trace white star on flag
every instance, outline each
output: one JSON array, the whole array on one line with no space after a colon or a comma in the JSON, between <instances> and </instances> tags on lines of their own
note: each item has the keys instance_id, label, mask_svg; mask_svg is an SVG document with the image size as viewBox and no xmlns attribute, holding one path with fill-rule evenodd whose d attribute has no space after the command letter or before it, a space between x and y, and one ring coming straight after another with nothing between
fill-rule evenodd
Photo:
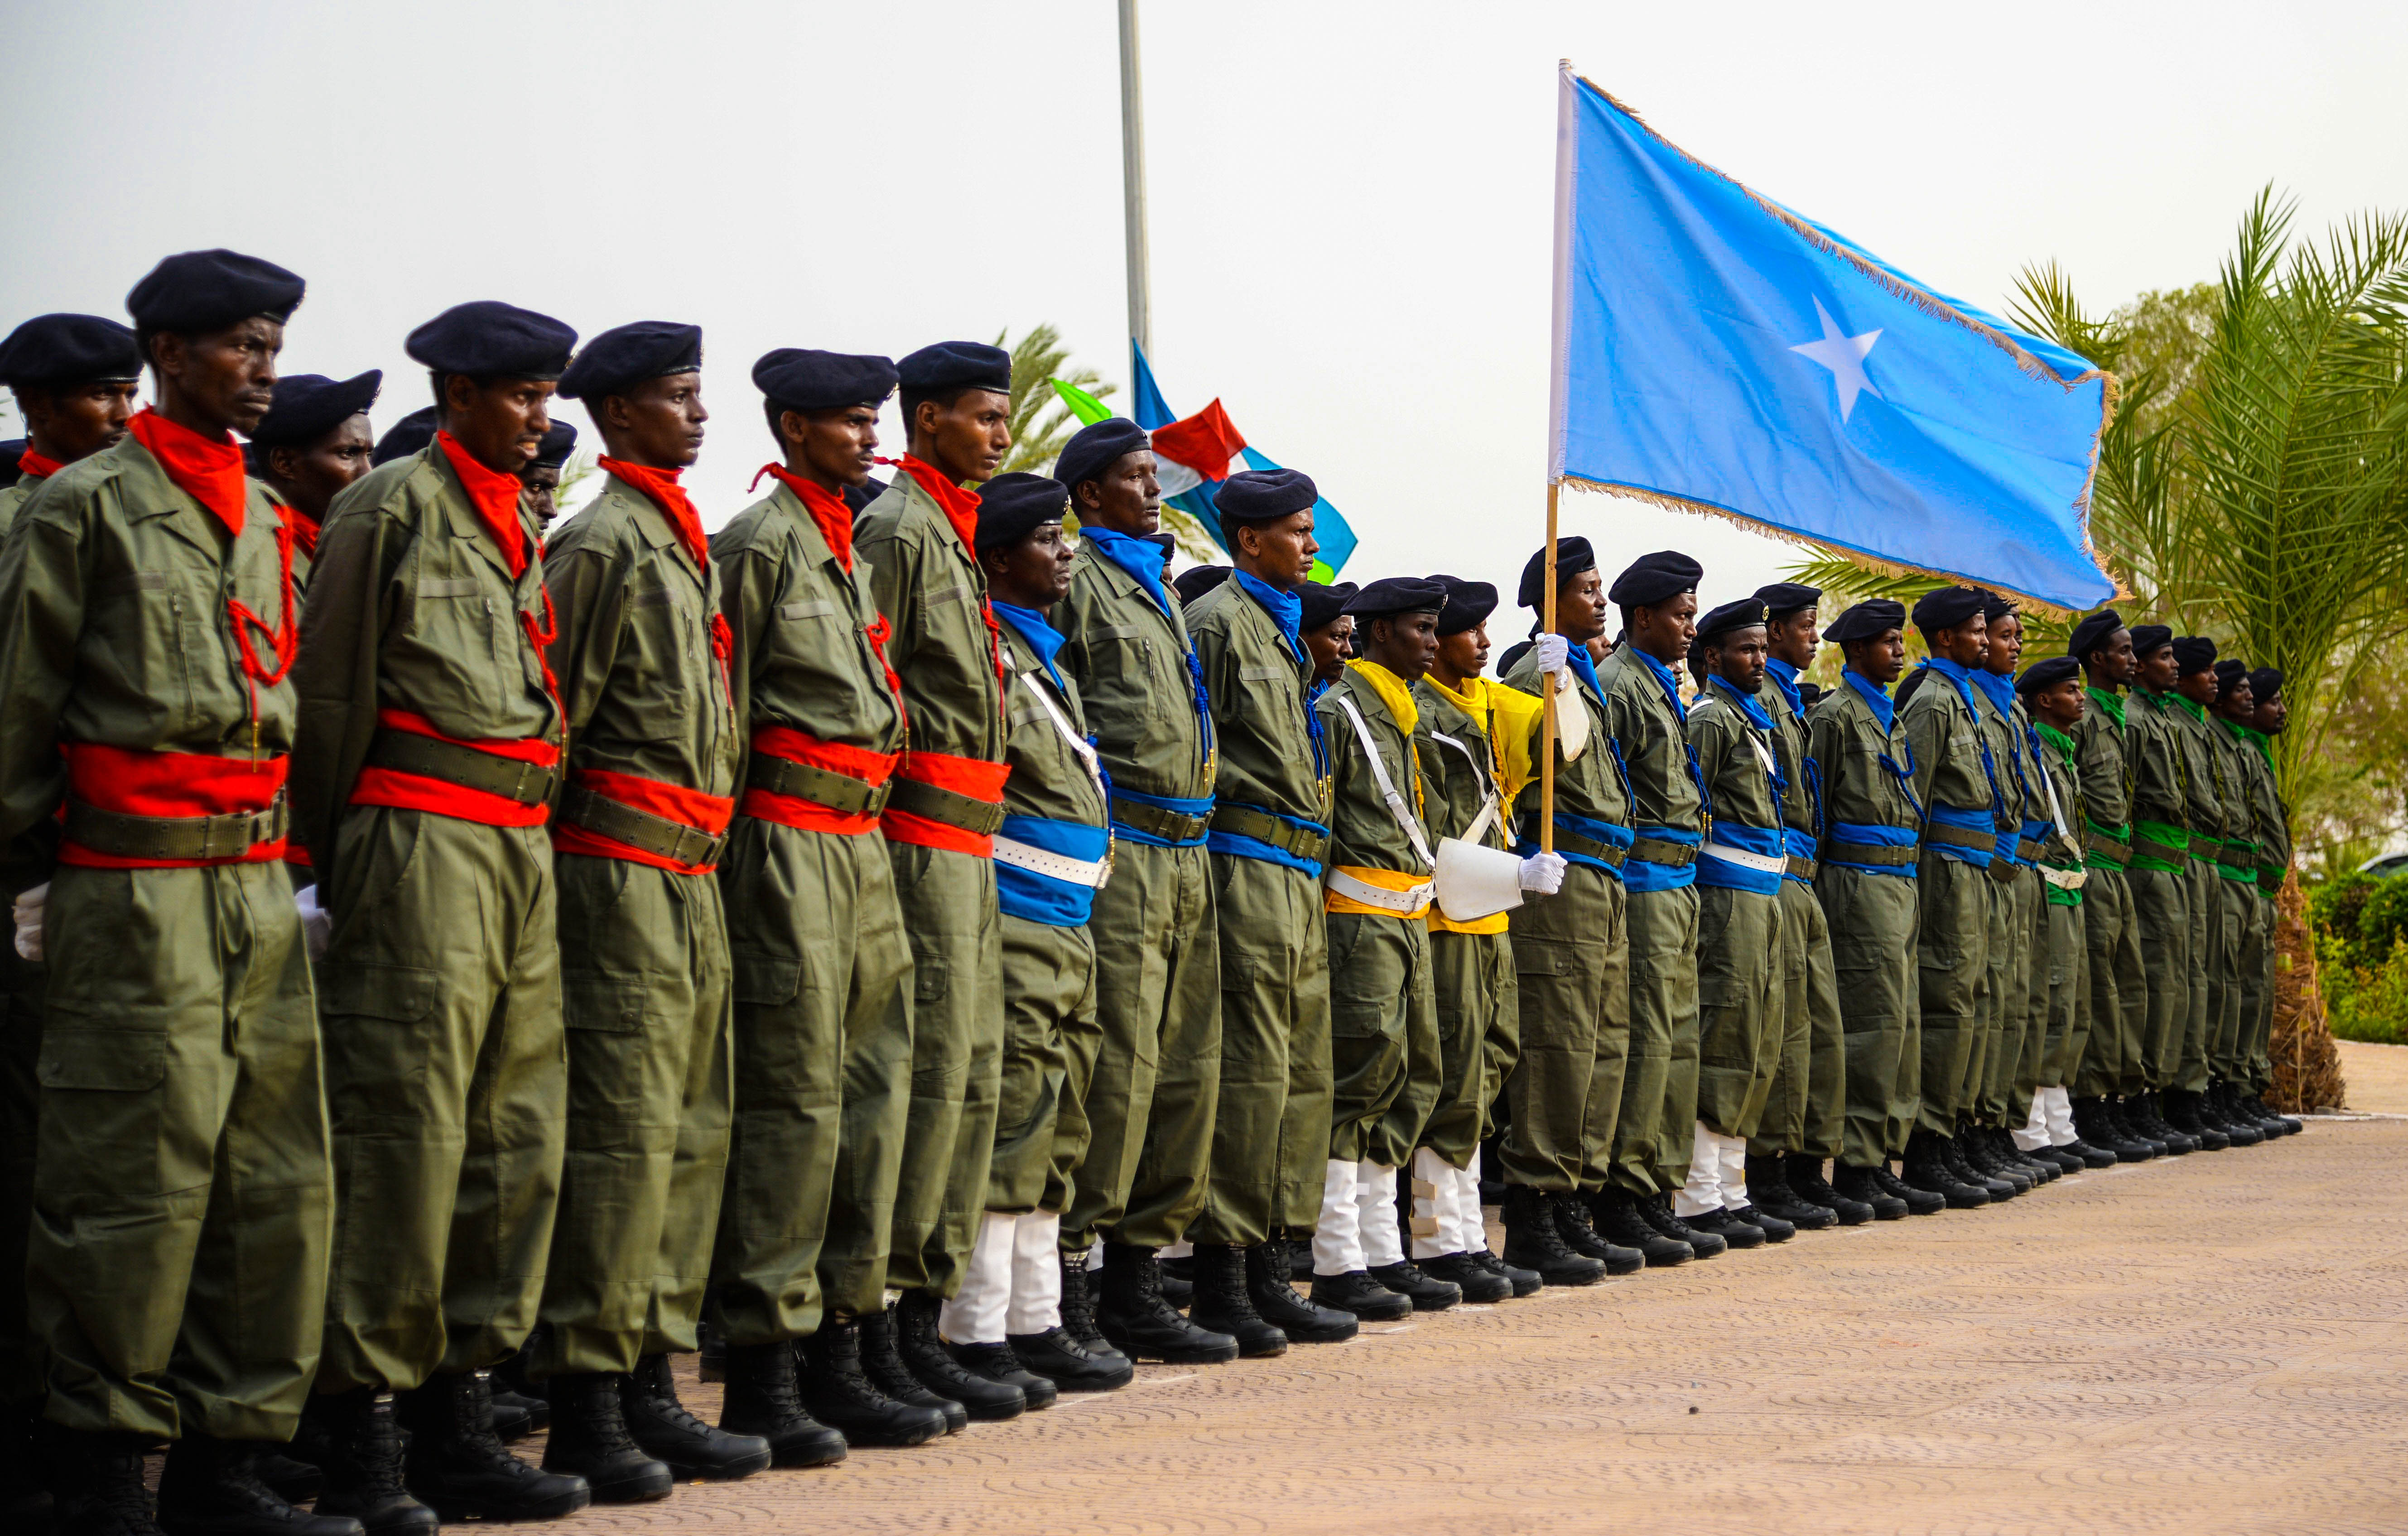
<instances>
[{"instance_id":1,"label":"white star on flag","mask_svg":"<svg viewBox=\"0 0 2408 1536\"><path fill-rule=\"evenodd\" d=\"M1869 392L1882 399L1881 391L1870 383L1862 363L1884 332L1879 328L1852 337L1844 334L1817 297L1812 300L1824 334L1820 339L1789 347L1789 350L1805 355L1832 373L1843 424L1849 420L1859 392Z\"/></svg>"}]
</instances>

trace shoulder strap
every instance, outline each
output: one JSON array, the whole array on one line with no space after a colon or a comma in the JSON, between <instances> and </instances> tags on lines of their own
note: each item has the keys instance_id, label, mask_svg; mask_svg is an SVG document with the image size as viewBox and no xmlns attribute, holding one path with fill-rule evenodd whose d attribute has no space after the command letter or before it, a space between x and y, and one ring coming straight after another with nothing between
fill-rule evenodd
<instances>
[{"instance_id":1,"label":"shoulder strap","mask_svg":"<svg viewBox=\"0 0 2408 1536\"><path fill-rule=\"evenodd\" d=\"M1099 803L1109 805L1109 799L1097 752L1094 747L1073 730L1068 719L1032 674L1022 670L1018 676L1036 698L1065 743L1080 760L1087 771L1099 797Z\"/></svg>"},{"instance_id":2,"label":"shoulder strap","mask_svg":"<svg viewBox=\"0 0 2408 1536\"><path fill-rule=\"evenodd\" d=\"M1351 697L1342 691L1334 695L1340 707L1348 717L1369 762L1378 787L1392 814L1426 867L1435 868L1435 860L1427 846L1423 830L1395 786L1367 724Z\"/></svg>"},{"instance_id":3,"label":"shoulder strap","mask_svg":"<svg viewBox=\"0 0 2408 1536\"><path fill-rule=\"evenodd\" d=\"M1453 737L1432 730L1432 739L1455 749L1465 757L1483 790L1484 801L1480 814L1463 835L1464 842L1481 844L1498 810L1499 795L1493 777L1467 745Z\"/></svg>"}]
</instances>

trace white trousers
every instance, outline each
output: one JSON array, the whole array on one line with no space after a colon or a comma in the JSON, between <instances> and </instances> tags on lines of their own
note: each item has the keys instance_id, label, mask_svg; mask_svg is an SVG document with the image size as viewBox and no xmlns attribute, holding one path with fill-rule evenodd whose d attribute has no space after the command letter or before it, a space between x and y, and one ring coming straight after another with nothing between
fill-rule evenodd
<instances>
[{"instance_id":1,"label":"white trousers","mask_svg":"<svg viewBox=\"0 0 2408 1536\"><path fill-rule=\"evenodd\" d=\"M1058 1246L1060 1214L1041 1211L1020 1215L984 1212L958 1294L942 1306L939 1326L943 1337L955 1344L999 1344L1009 1336L1037 1334L1060 1327L1061 1267Z\"/></svg>"},{"instance_id":2,"label":"white trousers","mask_svg":"<svg viewBox=\"0 0 2408 1536\"><path fill-rule=\"evenodd\" d=\"M1417 1261L1458 1253L1478 1252L1485 1248L1486 1235L1479 1201L1479 1180L1475 1170L1454 1168L1429 1147L1415 1151L1413 1162L1413 1198L1411 1257Z\"/></svg>"},{"instance_id":3,"label":"white trousers","mask_svg":"<svg viewBox=\"0 0 2408 1536\"><path fill-rule=\"evenodd\" d=\"M2034 1092L2027 1126L2012 1131L2013 1143L2019 1151L2028 1152L2035 1151L2051 1145L2048 1122L2048 1088L2041 1088Z\"/></svg>"},{"instance_id":4,"label":"white trousers","mask_svg":"<svg viewBox=\"0 0 2408 1536\"><path fill-rule=\"evenodd\" d=\"M1326 1164L1324 1199L1312 1243L1315 1275L1330 1276L1398 1263L1405 1258L1396 1202L1396 1168L1367 1159L1356 1163L1330 1159Z\"/></svg>"},{"instance_id":5,"label":"white trousers","mask_svg":"<svg viewBox=\"0 0 2408 1536\"><path fill-rule=\"evenodd\" d=\"M2039 1093L2047 1100L2047 1126L2050 1145L2067 1146L2079 1139L2071 1119L2070 1091L2066 1086L2042 1088Z\"/></svg>"},{"instance_id":6,"label":"white trousers","mask_svg":"<svg viewBox=\"0 0 2408 1536\"><path fill-rule=\"evenodd\" d=\"M1676 1216L1701 1216L1719 1209L1739 1209L1747 1203L1744 1170L1745 1138L1718 1135L1701 1121L1695 1124L1692 1162L1683 1188L1674 1194L1673 1210Z\"/></svg>"}]
</instances>

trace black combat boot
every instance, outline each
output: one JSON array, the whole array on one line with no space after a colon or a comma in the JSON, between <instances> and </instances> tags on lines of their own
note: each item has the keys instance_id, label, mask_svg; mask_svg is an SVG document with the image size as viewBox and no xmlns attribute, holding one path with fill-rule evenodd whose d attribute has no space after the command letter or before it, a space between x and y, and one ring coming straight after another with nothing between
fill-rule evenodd
<instances>
[{"instance_id":1,"label":"black combat boot","mask_svg":"<svg viewBox=\"0 0 2408 1536\"><path fill-rule=\"evenodd\" d=\"M1582 1287L1595 1284L1606 1274L1602 1259L1582 1254L1568 1244L1555 1215L1551 1195L1531 1186L1508 1184L1502 1208L1505 1236L1503 1263L1538 1273L1545 1286Z\"/></svg>"},{"instance_id":2,"label":"black combat boot","mask_svg":"<svg viewBox=\"0 0 2408 1536\"><path fill-rule=\"evenodd\" d=\"M667 1353L641 1357L636 1372L623 1382L624 1420L636 1444L682 1479L730 1481L748 1477L771 1466L773 1451L766 1437L734 1432L710 1424L685 1408L679 1398Z\"/></svg>"},{"instance_id":3,"label":"black combat boot","mask_svg":"<svg viewBox=\"0 0 2408 1536\"><path fill-rule=\"evenodd\" d=\"M1594 1214L1585 1197L1575 1191L1550 1191L1546 1197L1559 1232L1573 1252L1602 1261L1607 1275L1618 1277L1635 1273L1645 1266L1646 1257L1641 1250L1611 1242L1596 1229Z\"/></svg>"},{"instance_id":4,"label":"black combat boot","mask_svg":"<svg viewBox=\"0 0 2408 1536\"><path fill-rule=\"evenodd\" d=\"M2172 1130L2194 1141L2202 1151L2228 1150L2232 1144L2222 1132L2202 1119L2199 1112L2199 1094L2178 1089L2168 1089L2157 1095L2157 1113Z\"/></svg>"},{"instance_id":5,"label":"black combat boot","mask_svg":"<svg viewBox=\"0 0 2408 1536\"><path fill-rule=\"evenodd\" d=\"M1754 1202L1752 1190L1751 1201L1737 1207L1725 1206L1725 1212L1735 1221L1756 1228L1767 1244L1784 1243L1794 1237L1798 1230L1794 1223L1771 1214ZM1818 1209L1813 1213L1817 1219L1827 1218L1830 1215ZM1785 1186L1776 1186L1786 1195Z\"/></svg>"},{"instance_id":6,"label":"black combat boot","mask_svg":"<svg viewBox=\"0 0 2408 1536\"><path fill-rule=\"evenodd\" d=\"M1671 1211L1670 1200L1667 1196L1664 1212L1691 1231L1708 1233L1722 1240L1727 1248L1738 1250L1751 1249L1766 1245L1769 1240L1767 1233L1723 1206L1693 1216L1679 1216Z\"/></svg>"},{"instance_id":7,"label":"black combat boot","mask_svg":"<svg viewBox=\"0 0 2408 1536\"><path fill-rule=\"evenodd\" d=\"M1297 1293L1294 1287L1291 1262L1285 1244L1277 1239L1244 1250L1249 1298L1263 1320L1277 1328L1294 1344L1340 1343L1354 1338L1360 1330L1357 1318L1349 1312L1325 1306Z\"/></svg>"},{"instance_id":8,"label":"black combat boot","mask_svg":"<svg viewBox=\"0 0 2408 1536\"><path fill-rule=\"evenodd\" d=\"M1406 1297L1416 1313L1444 1311L1464 1300L1463 1288L1453 1282L1431 1274L1408 1257L1393 1264L1372 1267L1367 1272L1371 1278L1388 1290Z\"/></svg>"},{"instance_id":9,"label":"black combat boot","mask_svg":"<svg viewBox=\"0 0 2408 1536\"><path fill-rule=\"evenodd\" d=\"M1163 1298L1175 1310L1185 1311L1192 1303L1196 1269L1193 1252L1188 1256L1163 1258L1158 1255L1156 1261L1160 1270Z\"/></svg>"},{"instance_id":10,"label":"black combat boot","mask_svg":"<svg viewBox=\"0 0 2408 1536\"><path fill-rule=\"evenodd\" d=\"M1911 1186L1885 1161L1872 1169L1871 1179L1876 1188L1907 1204L1911 1215L1918 1216L1938 1214L1948 1208L1943 1196Z\"/></svg>"},{"instance_id":11,"label":"black combat boot","mask_svg":"<svg viewBox=\"0 0 2408 1536\"><path fill-rule=\"evenodd\" d=\"M1634 1207L1646 1224L1662 1236L1685 1243L1698 1259L1721 1256L1731 1244L1720 1232L1690 1225L1672 1212L1670 1193L1661 1193L1643 1199L1634 1199ZM1756 1240L1756 1245L1761 1242L1760 1234Z\"/></svg>"},{"instance_id":12,"label":"black combat boot","mask_svg":"<svg viewBox=\"0 0 2408 1536\"><path fill-rule=\"evenodd\" d=\"M1027 1411L1049 1409L1057 1400L1060 1389L1051 1380L1028 1371L1008 1341L981 1343L946 1344L945 1347L964 1372L985 1382L1014 1387L1021 1392Z\"/></svg>"},{"instance_id":13,"label":"black combat boot","mask_svg":"<svg viewBox=\"0 0 2408 1536\"><path fill-rule=\"evenodd\" d=\"M2170 1090L2154 1090L2127 1099L2120 1105L2126 1126L2143 1140L2153 1142L2163 1148L2161 1155L2180 1156L2207 1149L2202 1139L2172 1125L2166 1117Z\"/></svg>"},{"instance_id":14,"label":"black combat boot","mask_svg":"<svg viewBox=\"0 0 2408 1536\"><path fill-rule=\"evenodd\" d=\"M1829 1186L1836 1200L1844 1200L1868 1211L1873 1220L1899 1220L1911 1214L1932 1214L1944 1207L1944 1201L1915 1189L1915 1202L1888 1189L1880 1180L1887 1170L1849 1165L1834 1160L1834 1180ZM1811 1188L1802 1192L1806 1199L1816 1200L1816 1193ZM1916 1212L1916 1202L1928 1202L1923 1210ZM1793 1170L1793 1181L1799 1177Z\"/></svg>"},{"instance_id":15,"label":"black combat boot","mask_svg":"<svg viewBox=\"0 0 2408 1536\"><path fill-rule=\"evenodd\" d=\"M2136 1163L2153 1159L2157 1155L2156 1146L2130 1134L2116 1113L2114 1101L2095 1096L2071 1102L2075 1128L2082 1144L2106 1153L2116 1163Z\"/></svg>"},{"instance_id":16,"label":"black combat boot","mask_svg":"<svg viewBox=\"0 0 2408 1536\"><path fill-rule=\"evenodd\" d=\"M2296 1134L2304 1129L2301 1121L2281 1113L2267 1102L2263 1093L2236 1088L2237 1102L2242 1110L2273 1135L2282 1136Z\"/></svg>"},{"instance_id":17,"label":"black combat boot","mask_svg":"<svg viewBox=\"0 0 2408 1536\"><path fill-rule=\"evenodd\" d=\"M810 1415L838 1431L849 1445L882 1447L914 1446L968 1426L968 1414L960 1403L927 1390L909 1372L896 1349L892 1316L882 1308L867 1319L824 1316L817 1330L802 1342L796 1383L802 1405Z\"/></svg>"},{"instance_id":18,"label":"black combat boot","mask_svg":"<svg viewBox=\"0 0 2408 1536\"><path fill-rule=\"evenodd\" d=\"M2239 1105L2233 1084L2220 1081L2211 1086L2202 1111L2213 1115L2216 1125L2223 1130L2235 1146L2258 1145L2272 1138L2271 1133L2254 1118L2245 1114Z\"/></svg>"},{"instance_id":19,"label":"black combat boot","mask_svg":"<svg viewBox=\"0 0 2408 1536\"><path fill-rule=\"evenodd\" d=\"M1105 1337L1132 1360L1153 1359L1173 1364L1224 1363L1239 1357L1240 1342L1230 1333L1180 1315L1162 1295L1160 1268L1154 1248L1107 1242L1105 1249L1102 1295L1097 1322Z\"/></svg>"},{"instance_id":20,"label":"black combat boot","mask_svg":"<svg viewBox=\"0 0 2408 1536\"><path fill-rule=\"evenodd\" d=\"M35 1439L36 1408L22 1407L0 1412L0 1529L38 1533L49 1529L55 1504L45 1475L49 1463L37 1455Z\"/></svg>"},{"instance_id":21,"label":"black combat boot","mask_svg":"<svg viewBox=\"0 0 2408 1536\"><path fill-rule=\"evenodd\" d=\"M2041 1183L2037 1175L2013 1162L2000 1148L1996 1136L1989 1128L1967 1127L1951 1143L1967 1172L1987 1179L1993 1184L2005 1184L2012 1192L2010 1198L2028 1193Z\"/></svg>"},{"instance_id":22,"label":"black combat boot","mask_svg":"<svg viewBox=\"0 0 2408 1536\"><path fill-rule=\"evenodd\" d=\"M530 1336L529 1344L512 1353L489 1372L489 1384L494 1402L496 1435L507 1444L548 1429L551 1419L550 1404L541 1387L533 1383L529 1373L537 1337L546 1331L548 1325L540 1325Z\"/></svg>"},{"instance_id":23,"label":"black combat boot","mask_svg":"<svg viewBox=\"0 0 2408 1536\"><path fill-rule=\"evenodd\" d=\"M1468 1256L1491 1273L1507 1280L1513 1298L1526 1298L1544 1288L1544 1279L1537 1270L1509 1264L1484 1246L1469 1251Z\"/></svg>"},{"instance_id":24,"label":"black combat boot","mask_svg":"<svg viewBox=\"0 0 2408 1536\"><path fill-rule=\"evenodd\" d=\"M1414 1308L1411 1299L1387 1289L1362 1269L1331 1275L1315 1274L1309 1296L1314 1305L1351 1314L1363 1322L1390 1322L1405 1318Z\"/></svg>"},{"instance_id":25,"label":"black combat boot","mask_svg":"<svg viewBox=\"0 0 2408 1536\"><path fill-rule=\"evenodd\" d=\"M667 1498L677 1480L670 1467L640 1447L628 1430L623 1401L628 1378L617 1372L576 1372L554 1375L549 1381L555 1415L542 1461L545 1472L575 1474L591 1488L594 1502L601 1504L639 1503Z\"/></svg>"},{"instance_id":26,"label":"black combat boot","mask_svg":"<svg viewBox=\"0 0 2408 1536\"><path fill-rule=\"evenodd\" d=\"M404 1439L391 1397L368 1387L338 1394L314 1394L304 1409L304 1423L315 1446L324 1481L315 1505L320 1515L347 1516L359 1522L368 1536L433 1536L440 1525L436 1512L412 1498L405 1486Z\"/></svg>"},{"instance_id":27,"label":"black combat boot","mask_svg":"<svg viewBox=\"0 0 2408 1536\"><path fill-rule=\"evenodd\" d=\"M1618 1187L1611 1185L1584 1196L1599 1236L1619 1246L1639 1250L1646 1267L1670 1267L1684 1263L1698 1256L1693 1244L1660 1232L1645 1218L1637 1197Z\"/></svg>"},{"instance_id":28,"label":"black combat boot","mask_svg":"<svg viewBox=\"0 0 2408 1536\"><path fill-rule=\"evenodd\" d=\"M1238 1355L1244 1358L1268 1358L1284 1354L1290 1345L1286 1333L1259 1316L1249 1289L1245 1249L1221 1244L1206 1244L1195 1248L1195 1291L1187 1322L1212 1336L1227 1336L1235 1341Z\"/></svg>"},{"instance_id":29,"label":"black combat boot","mask_svg":"<svg viewBox=\"0 0 2408 1536\"><path fill-rule=\"evenodd\" d=\"M146 1438L131 1434L71 1431L45 1425L38 1448L48 1466L54 1500L50 1529L53 1536L163 1536L145 1479Z\"/></svg>"},{"instance_id":30,"label":"black combat boot","mask_svg":"<svg viewBox=\"0 0 2408 1536\"><path fill-rule=\"evenodd\" d=\"M315 1500L323 1489L323 1474L315 1461L303 1460L290 1454L290 1444L264 1444L253 1458L251 1472L287 1503L297 1505Z\"/></svg>"},{"instance_id":31,"label":"black combat boot","mask_svg":"<svg viewBox=\"0 0 2408 1536\"><path fill-rule=\"evenodd\" d=\"M1904 1163L1903 1182L1913 1188L1942 1197L1949 1209L1976 1209L1989 1204L1992 1199L1987 1183L1977 1186L1968 1181L1946 1159L1947 1140L1925 1130L1917 1130L1911 1135Z\"/></svg>"},{"instance_id":32,"label":"black combat boot","mask_svg":"<svg viewBox=\"0 0 2408 1536\"><path fill-rule=\"evenodd\" d=\"M1314 1277L1314 1261L1310 1236L1284 1235L1272 1238L1272 1242L1281 1246L1287 1261L1289 1277L1294 1281L1308 1283Z\"/></svg>"},{"instance_id":33,"label":"black combat boot","mask_svg":"<svg viewBox=\"0 0 2408 1536\"><path fill-rule=\"evenodd\" d=\"M1975 1137L1971 1132L1960 1130L1958 1134L1940 1139L1940 1155L1951 1170L1962 1180L1986 1191L1992 1203L2002 1203L2028 1191L2035 1182L2027 1177L1990 1172L1975 1160Z\"/></svg>"},{"instance_id":34,"label":"black combat boot","mask_svg":"<svg viewBox=\"0 0 2408 1536\"><path fill-rule=\"evenodd\" d=\"M1475 1255L1467 1251L1437 1256L1415 1261L1425 1275L1455 1286L1465 1302L1474 1304L1489 1304L1511 1298L1516 1293L1508 1275L1490 1269Z\"/></svg>"},{"instance_id":35,"label":"black combat boot","mask_svg":"<svg viewBox=\"0 0 2408 1536\"><path fill-rule=\"evenodd\" d=\"M1115 1348L1107 1358L1094 1355L1078 1343L1064 1327L1059 1326L1032 1334L1007 1334L1006 1343L1026 1373L1052 1384L1059 1392L1096 1392L1115 1390L1129 1384L1134 1375L1134 1363Z\"/></svg>"},{"instance_id":36,"label":"black combat boot","mask_svg":"<svg viewBox=\"0 0 2408 1536\"><path fill-rule=\"evenodd\" d=\"M1096 1321L1097 1287L1090 1279L1087 1252L1062 1255L1062 1298L1060 1309L1063 1329L1082 1350L1099 1361L1129 1363L1133 1369L1134 1362L1102 1335Z\"/></svg>"},{"instance_id":37,"label":"black combat boot","mask_svg":"<svg viewBox=\"0 0 2408 1536\"><path fill-rule=\"evenodd\" d=\"M259 1479L255 1467L260 1444L189 1435L170 1445L159 1484L156 1520L165 1536L363 1536L362 1524L347 1516L310 1515L295 1508Z\"/></svg>"},{"instance_id":38,"label":"black combat boot","mask_svg":"<svg viewBox=\"0 0 2408 1536\"><path fill-rule=\"evenodd\" d=\"M437 1375L420 1387L394 1396L395 1419L406 1432L405 1480L409 1494L447 1522L475 1517L506 1521L558 1518L586 1507L595 1497L583 1476L535 1469L512 1455L492 1431L489 1382L480 1372ZM557 1377L552 1389L554 1418L551 1445L560 1444L561 1394ZM660 1468L662 1493L667 1488L667 1469ZM615 1419L616 1391L609 1394Z\"/></svg>"},{"instance_id":39,"label":"black combat boot","mask_svg":"<svg viewBox=\"0 0 2408 1536\"><path fill-rule=\"evenodd\" d=\"M1781 1169L1791 1189L1803 1203L1830 1211L1840 1226L1856 1226L1877 1220L1902 1219L1908 1213L1905 1202L1872 1186L1870 1194L1840 1189L1834 1179L1826 1179L1823 1159L1789 1155L1781 1159ZM1834 1159L1835 1174L1843 1167Z\"/></svg>"},{"instance_id":40,"label":"black combat boot","mask_svg":"<svg viewBox=\"0 0 2408 1536\"><path fill-rule=\"evenodd\" d=\"M1745 1172L1750 1204L1756 1212L1780 1219L1796 1230L1821 1230L1841 1224L1837 1208L1813 1202L1800 1196L1789 1182L1785 1164L1791 1159L1780 1155L1751 1156L1746 1159ZM1870 1220L1869 1210L1863 1219Z\"/></svg>"},{"instance_id":41,"label":"black combat boot","mask_svg":"<svg viewBox=\"0 0 2408 1536\"><path fill-rule=\"evenodd\" d=\"M995 1380L966 1369L947 1348L938 1328L942 1299L923 1287L904 1290L892 1311L896 1352L912 1377L930 1392L961 1404L972 1420L999 1421L1017 1417L1030 1406L1028 1395L1012 1383Z\"/></svg>"},{"instance_id":42,"label":"black combat boot","mask_svg":"<svg viewBox=\"0 0 2408 1536\"><path fill-rule=\"evenodd\" d=\"M720 1429L732 1434L758 1438L767 1445L773 1466L791 1469L829 1465L844 1460L849 1447L842 1432L813 1418L803 1405L797 1376L796 1346L791 1341L752 1345L725 1344L723 1366L726 1381Z\"/></svg>"}]
</instances>

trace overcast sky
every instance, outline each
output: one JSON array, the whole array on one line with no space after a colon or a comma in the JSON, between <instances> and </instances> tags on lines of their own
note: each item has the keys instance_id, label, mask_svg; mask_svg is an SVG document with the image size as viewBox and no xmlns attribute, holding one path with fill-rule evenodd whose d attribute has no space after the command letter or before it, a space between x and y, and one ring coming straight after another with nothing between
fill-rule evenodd
<instances>
[{"instance_id":1,"label":"overcast sky","mask_svg":"<svg viewBox=\"0 0 2408 1536\"><path fill-rule=\"evenodd\" d=\"M2056 259L2094 306L2212 277L2240 213L2268 180L2298 196L2302 229L2408 196L2408 6L2377 4L1708 5L1146 0L1142 12L1157 376L1173 407L1192 412L1216 394L1257 448L1312 474L1364 539L1348 576L1446 570L1511 586L1542 528L1555 60L1566 57L1677 144L1944 291L2000 308L2024 264ZM224 244L285 263L310 282L282 360L287 372L388 371L378 430L426 400L403 335L449 304L493 296L556 314L587 334L638 318L704 324L713 434L689 483L714 525L737 512L768 448L748 369L777 345L890 353L1051 320L1108 379L1126 380L1116 37L1111 0L519 4L431 0L381 4L20 2L9 7L8 208L0 243L0 330L48 309L120 314L125 290L165 252ZM1683 548L1706 562L1708 604L1771 579L1793 552L1726 524L1587 494L1565 498L1565 529L1595 537L1610 569L1649 548Z\"/></svg>"}]
</instances>

